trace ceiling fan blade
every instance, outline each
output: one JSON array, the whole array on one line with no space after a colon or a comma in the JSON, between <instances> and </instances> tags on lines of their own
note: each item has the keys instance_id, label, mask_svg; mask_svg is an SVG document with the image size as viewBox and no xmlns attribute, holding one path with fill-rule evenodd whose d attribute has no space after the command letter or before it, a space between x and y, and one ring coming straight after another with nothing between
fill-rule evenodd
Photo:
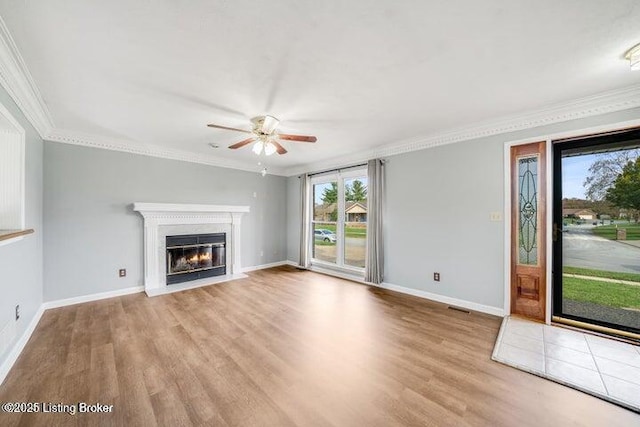
<instances>
[{"instance_id":1,"label":"ceiling fan blade","mask_svg":"<svg viewBox=\"0 0 640 427\"><path fill-rule=\"evenodd\" d=\"M219 125L211 124L206 125L209 127L223 129L228 130L237 131L245 133L252 133L252 131L245 130L236 128L228 127Z\"/></svg>"},{"instance_id":2,"label":"ceiling fan blade","mask_svg":"<svg viewBox=\"0 0 640 427\"><path fill-rule=\"evenodd\" d=\"M287 151L281 144L274 140L272 140L271 143L272 143L276 146L276 150L279 155L282 155L287 153Z\"/></svg>"},{"instance_id":3,"label":"ceiling fan blade","mask_svg":"<svg viewBox=\"0 0 640 427\"><path fill-rule=\"evenodd\" d=\"M253 137L246 139L237 143L231 145L227 148L233 149L237 149L249 144L254 141L255 141L255 138Z\"/></svg>"},{"instance_id":4,"label":"ceiling fan blade","mask_svg":"<svg viewBox=\"0 0 640 427\"><path fill-rule=\"evenodd\" d=\"M314 136L295 135L283 134L279 134L278 133L277 138L284 140L313 143L317 141L317 138Z\"/></svg>"}]
</instances>

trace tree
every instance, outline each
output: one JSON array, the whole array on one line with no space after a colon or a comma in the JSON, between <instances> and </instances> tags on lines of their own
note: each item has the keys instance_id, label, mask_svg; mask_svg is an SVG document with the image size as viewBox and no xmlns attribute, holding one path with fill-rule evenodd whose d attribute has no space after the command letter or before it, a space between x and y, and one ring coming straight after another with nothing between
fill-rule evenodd
<instances>
[{"instance_id":1,"label":"tree","mask_svg":"<svg viewBox=\"0 0 640 427\"><path fill-rule=\"evenodd\" d=\"M612 186L607 189L606 194L606 199L618 207L627 209L640 210L640 157L634 161L630 161L624 166L622 171L616 178Z\"/></svg>"},{"instance_id":2,"label":"tree","mask_svg":"<svg viewBox=\"0 0 640 427\"><path fill-rule=\"evenodd\" d=\"M321 198L323 205L328 206L333 204L333 210L330 212L328 212L329 216L329 221L337 221L337 203L338 191L336 182L331 182L331 187L325 187L321 196Z\"/></svg>"},{"instance_id":3,"label":"tree","mask_svg":"<svg viewBox=\"0 0 640 427\"><path fill-rule=\"evenodd\" d=\"M598 154L596 161L589 167L589 171L590 175L586 178L583 184L586 190L585 193L588 199L595 201L599 201L605 199L608 190L613 184L617 177L623 172L623 168L631 161L634 161L640 157L640 149L628 149L615 152Z\"/></svg>"},{"instance_id":4,"label":"tree","mask_svg":"<svg viewBox=\"0 0 640 427\"><path fill-rule=\"evenodd\" d=\"M335 182L331 182L331 187L329 188L324 188L321 198L321 199L325 205L327 205L333 203L337 203L337 183Z\"/></svg>"},{"instance_id":5,"label":"tree","mask_svg":"<svg viewBox=\"0 0 640 427\"><path fill-rule=\"evenodd\" d=\"M367 200L367 189L365 185L358 179L354 180L352 186L348 190L346 194L346 201L361 202Z\"/></svg>"},{"instance_id":6,"label":"tree","mask_svg":"<svg viewBox=\"0 0 640 427\"><path fill-rule=\"evenodd\" d=\"M348 201L353 201L353 192L352 187L348 184L345 183L344 192L345 190L345 200Z\"/></svg>"}]
</instances>

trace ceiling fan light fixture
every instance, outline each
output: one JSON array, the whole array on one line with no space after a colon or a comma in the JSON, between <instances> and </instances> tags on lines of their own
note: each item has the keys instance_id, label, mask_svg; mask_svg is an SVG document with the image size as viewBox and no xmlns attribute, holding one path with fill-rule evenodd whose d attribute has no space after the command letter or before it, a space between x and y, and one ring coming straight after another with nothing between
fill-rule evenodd
<instances>
[{"instance_id":1,"label":"ceiling fan light fixture","mask_svg":"<svg viewBox=\"0 0 640 427\"><path fill-rule=\"evenodd\" d=\"M631 69L634 70L640 70L640 44L638 44L627 51L626 55L625 53L625 58L629 61Z\"/></svg>"},{"instance_id":2,"label":"ceiling fan light fixture","mask_svg":"<svg viewBox=\"0 0 640 427\"><path fill-rule=\"evenodd\" d=\"M272 116L266 115L261 119L262 123L261 128L261 132L265 134L270 135L274 132L279 123L278 119Z\"/></svg>"},{"instance_id":3,"label":"ceiling fan light fixture","mask_svg":"<svg viewBox=\"0 0 640 427\"><path fill-rule=\"evenodd\" d=\"M270 141L264 144L264 151L266 156L269 156L275 153L277 149L275 145L271 142Z\"/></svg>"},{"instance_id":4,"label":"ceiling fan light fixture","mask_svg":"<svg viewBox=\"0 0 640 427\"><path fill-rule=\"evenodd\" d=\"M262 152L264 148L264 144L263 142L259 140L253 146L252 150L256 155L260 155Z\"/></svg>"}]
</instances>

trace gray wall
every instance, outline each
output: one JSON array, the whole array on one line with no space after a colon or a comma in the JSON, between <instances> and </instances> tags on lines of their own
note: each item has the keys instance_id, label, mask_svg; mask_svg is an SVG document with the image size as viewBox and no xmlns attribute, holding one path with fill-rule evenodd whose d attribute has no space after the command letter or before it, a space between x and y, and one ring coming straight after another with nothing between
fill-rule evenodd
<instances>
[{"instance_id":1,"label":"gray wall","mask_svg":"<svg viewBox=\"0 0 640 427\"><path fill-rule=\"evenodd\" d=\"M296 176L287 178L287 260L297 263L299 262L299 255L301 223L300 186L300 178Z\"/></svg>"},{"instance_id":2,"label":"gray wall","mask_svg":"<svg viewBox=\"0 0 640 427\"><path fill-rule=\"evenodd\" d=\"M388 157L386 166L385 237L385 282L502 309L504 302L504 222L489 222L490 211L504 211L504 146L506 142L636 119L640 118L640 108L623 112L615 113L469 141ZM298 261L299 211L299 179L291 176L288 180L288 259ZM441 272L441 282L433 282L433 272Z\"/></svg>"},{"instance_id":3,"label":"gray wall","mask_svg":"<svg viewBox=\"0 0 640 427\"><path fill-rule=\"evenodd\" d=\"M504 236L502 222L489 222L489 212L503 210L503 143L499 141L469 141L391 157L386 165L385 236L385 282L492 306L502 306L502 260ZM441 282L433 282L433 271L441 274Z\"/></svg>"},{"instance_id":4,"label":"gray wall","mask_svg":"<svg viewBox=\"0 0 640 427\"><path fill-rule=\"evenodd\" d=\"M141 216L132 210L132 202L197 203L235 205L250 205L251 212L243 217L242 254L242 267L258 265L286 260L286 178L222 168L64 144L45 142L44 155L45 272L44 299L48 301L116 290L143 284L143 221ZM118 278L118 268L127 268L127 278Z\"/></svg>"},{"instance_id":5,"label":"gray wall","mask_svg":"<svg viewBox=\"0 0 640 427\"><path fill-rule=\"evenodd\" d=\"M43 259L42 241L43 237L43 212L42 203L43 191L42 178L43 156L43 144L42 140L4 89L0 88L0 101L10 112L26 131L26 168L25 172L26 190L26 227L35 229L35 234L26 236L23 240L0 247L0 328L4 327L9 321L15 321L15 305L19 304L21 309L21 317L16 324L16 334L10 349L26 329L42 303ZM0 354L0 365L4 362L8 353Z\"/></svg>"}]
</instances>

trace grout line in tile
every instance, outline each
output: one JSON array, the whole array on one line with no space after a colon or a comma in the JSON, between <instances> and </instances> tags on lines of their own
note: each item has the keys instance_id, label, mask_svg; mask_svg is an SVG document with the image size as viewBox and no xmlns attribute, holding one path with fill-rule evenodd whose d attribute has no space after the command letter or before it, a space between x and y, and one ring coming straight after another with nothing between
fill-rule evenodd
<instances>
[{"instance_id":1,"label":"grout line in tile","mask_svg":"<svg viewBox=\"0 0 640 427\"><path fill-rule=\"evenodd\" d=\"M611 361L624 364L627 365L640 369L640 366L634 365L618 359L613 358L607 355L598 355L596 356ZM611 350L615 350L619 354L620 352L625 353L629 353L625 351L627 350L623 350L613 347L607 347ZM591 350L591 349L587 339L587 344L593 356L595 357L595 356ZM601 344L596 343L596 345L600 346L604 346Z\"/></svg>"},{"instance_id":2,"label":"grout line in tile","mask_svg":"<svg viewBox=\"0 0 640 427\"><path fill-rule=\"evenodd\" d=\"M564 363L580 368L585 369L599 373L597 366L596 365L596 370L587 367L565 360L555 357L547 355L544 357L552 360ZM582 353L587 354L587 353L582 352Z\"/></svg>"},{"instance_id":3,"label":"grout line in tile","mask_svg":"<svg viewBox=\"0 0 640 427\"><path fill-rule=\"evenodd\" d=\"M610 396L610 394L602 373L595 358L595 356L592 351L590 346L589 341L586 336L586 334L583 335L589 349L590 353L595 365L607 395Z\"/></svg>"}]
</instances>

